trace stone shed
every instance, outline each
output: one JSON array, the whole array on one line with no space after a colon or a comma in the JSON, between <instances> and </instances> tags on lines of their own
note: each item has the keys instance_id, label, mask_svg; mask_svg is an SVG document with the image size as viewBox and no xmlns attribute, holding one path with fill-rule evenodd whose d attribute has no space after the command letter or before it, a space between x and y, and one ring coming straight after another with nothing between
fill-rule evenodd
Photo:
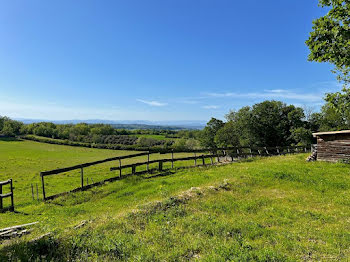
<instances>
[{"instance_id":1,"label":"stone shed","mask_svg":"<svg viewBox=\"0 0 350 262\"><path fill-rule=\"evenodd\" d=\"M342 130L344 131L321 132L317 133L313 133L313 135L317 140L317 160L322 161L337 162L340 160L350 160L350 130Z\"/></svg>"}]
</instances>

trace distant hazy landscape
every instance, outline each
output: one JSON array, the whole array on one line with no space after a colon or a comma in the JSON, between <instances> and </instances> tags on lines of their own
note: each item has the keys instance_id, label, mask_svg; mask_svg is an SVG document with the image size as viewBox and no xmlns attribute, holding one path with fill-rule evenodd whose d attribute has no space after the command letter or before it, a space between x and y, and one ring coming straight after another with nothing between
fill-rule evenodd
<instances>
[{"instance_id":1,"label":"distant hazy landscape","mask_svg":"<svg viewBox=\"0 0 350 262\"><path fill-rule=\"evenodd\" d=\"M118 129L162 129L170 130L193 129L203 129L205 126L207 121L157 121L135 120L103 120L99 119L77 120L52 120L32 119L28 119L16 118L14 119L22 122L26 124L44 122L51 122L57 124L75 124L79 123L98 124L109 124L113 126Z\"/></svg>"}]
</instances>

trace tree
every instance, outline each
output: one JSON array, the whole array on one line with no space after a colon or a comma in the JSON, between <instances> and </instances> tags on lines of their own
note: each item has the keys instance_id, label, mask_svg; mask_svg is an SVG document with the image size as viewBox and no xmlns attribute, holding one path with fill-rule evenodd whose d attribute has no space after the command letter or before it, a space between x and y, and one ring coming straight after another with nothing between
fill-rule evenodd
<instances>
[{"instance_id":1,"label":"tree","mask_svg":"<svg viewBox=\"0 0 350 262\"><path fill-rule=\"evenodd\" d=\"M190 138L186 140L186 149L192 150L197 149L199 149L200 148L199 141L193 138Z\"/></svg>"},{"instance_id":2,"label":"tree","mask_svg":"<svg viewBox=\"0 0 350 262\"><path fill-rule=\"evenodd\" d=\"M180 150L184 150L187 149L186 143L186 139L180 138L181 139L177 139L173 145L174 149Z\"/></svg>"},{"instance_id":3,"label":"tree","mask_svg":"<svg viewBox=\"0 0 350 262\"><path fill-rule=\"evenodd\" d=\"M48 122L43 122L35 124L35 126L32 131L34 135L41 136L52 138L56 138L57 136L57 132L56 125L52 123Z\"/></svg>"},{"instance_id":4,"label":"tree","mask_svg":"<svg viewBox=\"0 0 350 262\"><path fill-rule=\"evenodd\" d=\"M329 93L327 94L325 99L327 103L327 107L333 108L342 120L343 123L344 121L344 126L349 127L350 127L350 89L344 88L341 92Z\"/></svg>"},{"instance_id":5,"label":"tree","mask_svg":"<svg viewBox=\"0 0 350 262\"><path fill-rule=\"evenodd\" d=\"M334 72L338 73L338 79L342 80L346 83L350 83L349 71L350 73L350 2L347 0L319 0L319 6L330 8L327 14L313 21L313 30L310 34L310 36L306 43L310 50L308 58L310 61L323 62L329 62L335 66Z\"/></svg>"},{"instance_id":6,"label":"tree","mask_svg":"<svg viewBox=\"0 0 350 262\"><path fill-rule=\"evenodd\" d=\"M215 138L217 132L224 126L224 122L221 120L215 118L211 118L211 119L203 130L200 137L200 141L202 145L203 146L207 148L214 148L216 147Z\"/></svg>"},{"instance_id":7,"label":"tree","mask_svg":"<svg viewBox=\"0 0 350 262\"><path fill-rule=\"evenodd\" d=\"M5 117L1 117L0 115L0 132L1 132L4 126L5 122L9 120L9 118L4 116Z\"/></svg>"},{"instance_id":8,"label":"tree","mask_svg":"<svg viewBox=\"0 0 350 262\"><path fill-rule=\"evenodd\" d=\"M264 101L253 106L251 114L252 114L249 128L254 144L260 146L281 146L290 144L291 130L294 128L302 127L303 123L302 119L304 118L303 110L292 105L287 106L286 104L279 101Z\"/></svg>"},{"instance_id":9,"label":"tree","mask_svg":"<svg viewBox=\"0 0 350 262\"><path fill-rule=\"evenodd\" d=\"M348 124L347 124L342 115L342 113L337 110L331 104L327 103L321 108L321 113L314 113L311 118L309 122L310 128L313 131L325 131L340 130L349 128Z\"/></svg>"},{"instance_id":10,"label":"tree","mask_svg":"<svg viewBox=\"0 0 350 262\"><path fill-rule=\"evenodd\" d=\"M231 110L225 117L229 123L230 122L232 121L234 123L236 136L238 137L239 143L237 143L241 146L248 146L254 143L254 137L252 137L250 130L252 114L252 110L250 106L245 106L236 112Z\"/></svg>"},{"instance_id":11,"label":"tree","mask_svg":"<svg viewBox=\"0 0 350 262\"><path fill-rule=\"evenodd\" d=\"M311 130L303 127L298 127L300 128L295 128L291 130L291 136L297 145L302 146L306 146L311 144L313 139Z\"/></svg>"},{"instance_id":12,"label":"tree","mask_svg":"<svg viewBox=\"0 0 350 262\"><path fill-rule=\"evenodd\" d=\"M220 147L239 146L239 139L237 133L238 133L236 129L235 123L232 121L230 121L226 123L225 124L222 128L217 131L215 138L215 143Z\"/></svg>"},{"instance_id":13,"label":"tree","mask_svg":"<svg viewBox=\"0 0 350 262\"><path fill-rule=\"evenodd\" d=\"M21 122L8 119L8 120L4 122L3 127L1 132L6 136L15 136L20 134L20 131L23 125Z\"/></svg>"}]
</instances>

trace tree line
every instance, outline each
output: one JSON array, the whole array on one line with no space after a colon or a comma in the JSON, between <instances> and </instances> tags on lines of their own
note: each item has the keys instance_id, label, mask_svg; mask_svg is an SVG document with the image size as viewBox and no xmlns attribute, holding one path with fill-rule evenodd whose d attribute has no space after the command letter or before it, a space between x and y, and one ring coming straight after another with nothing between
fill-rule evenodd
<instances>
[{"instance_id":1,"label":"tree line","mask_svg":"<svg viewBox=\"0 0 350 262\"><path fill-rule=\"evenodd\" d=\"M313 113L300 107L286 104L280 101L269 100L257 103L252 106L246 106L236 111L232 110L226 114L225 121L213 118L209 121L203 130L182 130L178 131L160 130L120 130L106 124L88 124L84 123L74 124L57 124L46 122L27 124L4 117L0 117L0 134L7 136L32 135L54 139L58 139L82 143L134 146L127 149L148 148L154 147L159 148L189 149L208 148L235 146L265 146L272 147L276 146L307 145L313 143L312 132L350 129L350 108L346 108L345 103L348 93L341 93L327 94L325 98L326 103L319 112ZM175 139L157 139L140 136L136 134L162 135L166 137L172 137ZM336 96L337 103L333 102Z\"/></svg>"},{"instance_id":2,"label":"tree line","mask_svg":"<svg viewBox=\"0 0 350 262\"><path fill-rule=\"evenodd\" d=\"M174 142L170 140L162 140L144 137L137 137L136 134L149 135L153 135L174 136L175 132L170 130L135 130L115 129L112 125L104 124L88 124L84 123L72 124L56 124L49 122L45 122L25 124L19 121L13 120L7 117L0 117L0 134L7 136L32 135L53 139L57 139L89 144L109 144L130 146L134 145L142 147L150 147L163 146L170 147Z\"/></svg>"}]
</instances>

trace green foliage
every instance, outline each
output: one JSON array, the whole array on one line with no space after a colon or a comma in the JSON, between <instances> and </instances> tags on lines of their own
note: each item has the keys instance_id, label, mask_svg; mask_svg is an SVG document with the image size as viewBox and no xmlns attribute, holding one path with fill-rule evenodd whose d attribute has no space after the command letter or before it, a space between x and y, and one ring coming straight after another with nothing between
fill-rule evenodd
<instances>
[{"instance_id":1,"label":"green foliage","mask_svg":"<svg viewBox=\"0 0 350 262\"><path fill-rule=\"evenodd\" d=\"M327 94L325 99L327 103L326 106L327 107L334 111L333 116L334 114L333 118L336 118L335 123L335 125L340 126L345 128L349 128L350 126L350 89L348 88L342 88L344 89L340 92L330 93Z\"/></svg>"},{"instance_id":2,"label":"green foliage","mask_svg":"<svg viewBox=\"0 0 350 262\"><path fill-rule=\"evenodd\" d=\"M303 120L305 116L302 108L295 107L294 105L287 105L279 101L266 101L256 104L251 107L244 107L237 111L230 111L226 116L228 122L223 125L216 131L212 128L208 125L206 129L204 129L203 134L205 145L213 145L213 141L216 146L285 146L300 142L300 140L294 140L301 138L296 136L292 136L292 131L299 128L310 129L307 122ZM212 138L214 134L214 142Z\"/></svg>"},{"instance_id":3,"label":"green foliage","mask_svg":"<svg viewBox=\"0 0 350 262\"><path fill-rule=\"evenodd\" d=\"M3 135L12 137L20 134L21 131L24 124L18 121L12 120L6 117L0 117L0 134L4 134Z\"/></svg>"},{"instance_id":4,"label":"green foliage","mask_svg":"<svg viewBox=\"0 0 350 262\"><path fill-rule=\"evenodd\" d=\"M204 129L201 134L200 139L201 145L205 147L206 148L214 148L216 147L215 138L216 135L219 130L223 127L224 127L224 122L220 120L215 118L211 118L211 120L209 121Z\"/></svg>"},{"instance_id":5,"label":"green foliage","mask_svg":"<svg viewBox=\"0 0 350 262\"><path fill-rule=\"evenodd\" d=\"M181 139L177 139L174 144L174 146L173 144L174 149L179 150L185 150L186 148L186 139L180 138Z\"/></svg>"},{"instance_id":6,"label":"green foliage","mask_svg":"<svg viewBox=\"0 0 350 262\"><path fill-rule=\"evenodd\" d=\"M161 140L150 138L145 137L141 137L137 139L137 144L143 147L152 147L162 145L163 145L167 142L165 140Z\"/></svg>"},{"instance_id":7,"label":"green foliage","mask_svg":"<svg viewBox=\"0 0 350 262\"><path fill-rule=\"evenodd\" d=\"M220 147L236 146L240 146L239 141L238 132L237 127L233 121L228 121L230 122L225 123L225 125L217 131L216 135L215 136L215 143Z\"/></svg>"},{"instance_id":8,"label":"green foliage","mask_svg":"<svg viewBox=\"0 0 350 262\"><path fill-rule=\"evenodd\" d=\"M310 123L311 127L313 131L333 131L346 129L349 127L339 111L334 107L328 103L322 107L322 108L320 113L315 113L311 116Z\"/></svg>"},{"instance_id":9,"label":"green foliage","mask_svg":"<svg viewBox=\"0 0 350 262\"><path fill-rule=\"evenodd\" d=\"M175 136L176 132L169 130L116 130L113 126L104 124L94 124L90 125L85 123L57 125L49 122L31 123L33 124L24 125L20 122L12 120L6 117L0 117L0 134L8 136L24 135L28 138L37 141L68 145L94 147L116 149L127 149L144 150L148 148L161 148L165 149L171 147L174 140L166 136ZM55 141L50 139L57 139Z\"/></svg>"},{"instance_id":10,"label":"green foliage","mask_svg":"<svg viewBox=\"0 0 350 262\"><path fill-rule=\"evenodd\" d=\"M200 149L201 147L200 148L200 143L197 139L191 138L190 138L186 140L186 149L191 150Z\"/></svg>"},{"instance_id":11,"label":"green foliage","mask_svg":"<svg viewBox=\"0 0 350 262\"><path fill-rule=\"evenodd\" d=\"M295 142L297 145L302 146L306 146L312 144L313 140L312 133L310 129L307 129L303 127L298 127L300 128L295 128L291 130L291 137Z\"/></svg>"},{"instance_id":12,"label":"green foliage","mask_svg":"<svg viewBox=\"0 0 350 262\"><path fill-rule=\"evenodd\" d=\"M4 117L0 116L0 133L3 128L5 122L9 120L9 118L8 117Z\"/></svg>"},{"instance_id":13,"label":"green foliage","mask_svg":"<svg viewBox=\"0 0 350 262\"><path fill-rule=\"evenodd\" d=\"M250 126L251 137L253 137L255 141L251 141L255 144L261 146L282 146L287 145L291 143L290 138L292 128L297 128L303 125L302 119L304 118L304 114L302 108L297 108L293 105L287 105L279 101L265 101L254 105L252 109L252 114Z\"/></svg>"},{"instance_id":14,"label":"green foliage","mask_svg":"<svg viewBox=\"0 0 350 262\"><path fill-rule=\"evenodd\" d=\"M309 60L319 62L328 62L335 65L335 71L337 71L339 79L349 83L350 57L350 27L349 29L350 21L350 2L346 0L320 0L320 5L329 9L328 13L322 17L313 21L313 30L310 34L310 36L306 43L310 49Z\"/></svg>"},{"instance_id":15,"label":"green foliage","mask_svg":"<svg viewBox=\"0 0 350 262\"><path fill-rule=\"evenodd\" d=\"M252 114L250 106L246 106L237 111L231 111L225 116L229 123L231 121L233 122L235 126L235 130L239 140L239 144L242 146L248 146L250 145L253 138L251 137L250 126Z\"/></svg>"},{"instance_id":16,"label":"green foliage","mask_svg":"<svg viewBox=\"0 0 350 262\"><path fill-rule=\"evenodd\" d=\"M189 139L190 138L199 139L201 131L199 130L181 130L176 133L177 138L178 137L187 138Z\"/></svg>"},{"instance_id":17,"label":"green foliage","mask_svg":"<svg viewBox=\"0 0 350 262\"><path fill-rule=\"evenodd\" d=\"M176 140L172 146L175 150L180 151L199 149L200 147L200 142L197 140L193 138L188 139L180 138L178 139L176 139Z\"/></svg>"}]
</instances>

